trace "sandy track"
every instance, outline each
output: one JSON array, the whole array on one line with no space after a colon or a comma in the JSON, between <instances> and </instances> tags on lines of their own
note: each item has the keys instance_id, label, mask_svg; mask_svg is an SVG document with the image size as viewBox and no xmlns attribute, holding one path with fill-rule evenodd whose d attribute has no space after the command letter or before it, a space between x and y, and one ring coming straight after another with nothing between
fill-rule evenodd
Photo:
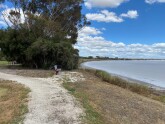
<instances>
[{"instance_id":1,"label":"sandy track","mask_svg":"<svg viewBox=\"0 0 165 124\"><path fill-rule=\"evenodd\" d=\"M29 113L25 116L24 124L77 124L81 123L80 118L83 114L83 112L81 108L74 98L61 86L62 82L63 73L59 76L55 76L51 78L46 78L40 79L42 78L36 78L26 77L8 74L2 73L0 71L0 78L5 80L9 80L16 81L19 83L23 84L31 89L30 98L28 105L29 109Z\"/></svg>"}]
</instances>

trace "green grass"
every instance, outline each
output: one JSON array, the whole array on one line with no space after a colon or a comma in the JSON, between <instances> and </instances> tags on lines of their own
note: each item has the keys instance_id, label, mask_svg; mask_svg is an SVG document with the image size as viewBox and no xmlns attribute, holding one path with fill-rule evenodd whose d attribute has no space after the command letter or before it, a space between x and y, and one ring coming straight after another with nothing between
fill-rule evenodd
<instances>
[{"instance_id":1,"label":"green grass","mask_svg":"<svg viewBox=\"0 0 165 124\"><path fill-rule=\"evenodd\" d=\"M88 96L85 92L79 91L75 84L70 82L69 81L68 79L64 79L64 83L63 84L64 88L68 90L70 94L71 94L77 98L82 104L82 105L85 110L85 117L83 117L83 123L88 124L104 124L103 118L102 118L100 113L96 111L92 105L90 104Z\"/></svg>"},{"instance_id":2,"label":"green grass","mask_svg":"<svg viewBox=\"0 0 165 124\"><path fill-rule=\"evenodd\" d=\"M0 61L0 66L4 66L8 65L8 61Z\"/></svg>"}]
</instances>

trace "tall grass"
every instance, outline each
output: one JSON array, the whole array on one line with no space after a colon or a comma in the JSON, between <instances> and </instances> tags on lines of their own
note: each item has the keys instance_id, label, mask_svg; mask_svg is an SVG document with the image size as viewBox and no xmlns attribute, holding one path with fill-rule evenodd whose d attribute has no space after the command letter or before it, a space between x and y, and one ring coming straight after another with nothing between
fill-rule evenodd
<instances>
[{"instance_id":1,"label":"tall grass","mask_svg":"<svg viewBox=\"0 0 165 124\"><path fill-rule=\"evenodd\" d=\"M96 70L95 73L96 76L102 79L102 80L112 84L116 85L125 89L127 89L133 92L143 95L147 96L151 94L152 90L146 86L135 83L130 83L130 82L115 76L112 76L108 73L104 71L98 70Z\"/></svg>"},{"instance_id":2,"label":"tall grass","mask_svg":"<svg viewBox=\"0 0 165 124\"><path fill-rule=\"evenodd\" d=\"M155 100L165 103L165 92L162 93L162 92L155 89L152 89L147 86L141 84L133 83L123 79L116 76L113 76L108 73L104 71L91 69L82 69L90 73L94 73L93 74L101 79L106 82L120 87L128 90L141 95L147 97L148 97Z\"/></svg>"}]
</instances>

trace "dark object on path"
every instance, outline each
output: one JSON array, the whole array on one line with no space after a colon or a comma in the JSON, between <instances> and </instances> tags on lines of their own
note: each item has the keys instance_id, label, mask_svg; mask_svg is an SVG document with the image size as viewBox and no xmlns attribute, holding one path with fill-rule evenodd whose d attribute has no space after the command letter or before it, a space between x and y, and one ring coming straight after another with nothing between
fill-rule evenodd
<instances>
[{"instance_id":1,"label":"dark object on path","mask_svg":"<svg viewBox=\"0 0 165 124\"><path fill-rule=\"evenodd\" d=\"M54 65L55 72L56 76L61 70L61 65Z\"/></svg>"}]
</instances>

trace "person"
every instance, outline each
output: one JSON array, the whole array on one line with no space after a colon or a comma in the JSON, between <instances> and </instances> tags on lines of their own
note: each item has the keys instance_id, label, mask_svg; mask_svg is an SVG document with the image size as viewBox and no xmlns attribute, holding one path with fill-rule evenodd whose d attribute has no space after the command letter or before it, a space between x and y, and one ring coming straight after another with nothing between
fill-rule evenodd
<instances>
[{"instance_id":1,"label":"person","mask_svg":"<svg viewBox=\"0 0 165 124\"><path fill-rule=\"evenodd\" d=\"M56 65L54 66L55 72L56 76L59 72L60 70L61 72L61 66Z\"/></svg>"}]
</instances>

